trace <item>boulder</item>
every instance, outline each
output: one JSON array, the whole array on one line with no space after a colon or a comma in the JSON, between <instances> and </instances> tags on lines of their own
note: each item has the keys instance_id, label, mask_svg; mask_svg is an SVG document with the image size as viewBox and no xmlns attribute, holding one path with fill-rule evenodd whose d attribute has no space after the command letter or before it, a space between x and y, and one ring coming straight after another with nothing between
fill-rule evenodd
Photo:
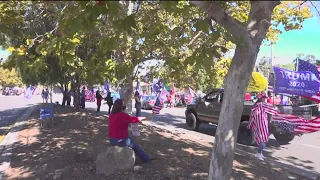
<instances>
[{"instance_id":1,"label":"boulder","mask_svg":"<svg viewBox=\"0 0 320 180\"><path fill-rule=\"evenodd\" d=\"M107 148L107 150L101 153L97 156L96 165L96 173L101 174L108 176L116 172L120 171L124 171L133 170L135 162L135 155L134 151L130 148L128 147L124 147L112 146Z\"/></svg>"}]
</instances>

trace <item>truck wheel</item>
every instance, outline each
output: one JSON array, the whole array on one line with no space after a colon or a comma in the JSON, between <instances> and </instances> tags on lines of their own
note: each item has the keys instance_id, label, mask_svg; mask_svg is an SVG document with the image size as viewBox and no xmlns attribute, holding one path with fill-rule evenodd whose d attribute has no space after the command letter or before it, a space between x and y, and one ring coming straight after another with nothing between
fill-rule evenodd
<instances>
[{"instance_id":1,"label":"truck wheel","mask_svg":"<svg viewBox=\"0 0 320 180\"><path fill-rule=\"evenodd\" d=\"M256 144L255 143L253 131L250 129L248 127L249 122L247 121L244 121L240 122L239 130L238 131L238 135L237 139L238 143L251 146L252 145Z\"/></svg>"},{"instance_id":2,"label":"truck wheel","mask_svg":"<svg viewBox=\"0 0 320 180\"><path fill-rule=\"evenodd\" d=\"M290 142L294 139L295 135L291 134L289 134L281 132L276 132L272 134L274 135L274 136L279 143L280 145L284 145L289 143Z\"/></svg>"},{"instance_id":3,"label":"truck wheel","mask_svg":"<svg viewBox=\"0 0 320 180\"><path fill-rule=\"evenodd\" d=\"M186 116L186 123L188 127L194 131L199 131L199 129L200 123L196 117L193 113L188 113Z\"/></svg>"}]
</instances>

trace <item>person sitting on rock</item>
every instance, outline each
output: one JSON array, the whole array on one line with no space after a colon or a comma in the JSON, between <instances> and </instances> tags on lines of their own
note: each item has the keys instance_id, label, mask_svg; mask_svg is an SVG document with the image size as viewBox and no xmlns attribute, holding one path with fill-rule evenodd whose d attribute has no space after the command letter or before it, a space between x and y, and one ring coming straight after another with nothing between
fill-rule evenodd
<instances>
[{"instance_id":1,"label":"person sitting on rock","mask_svg":"<svg viewBox=\"0 0 320 180\"><path fill-rule=\"evenodd\" d=\"M138 123L145 119L145 117L133 117L123 112L125 108L124 109L123 100L121 99L117 99L114 103L111 113L109 117L108 131L109 135L109 140L111 145L114 146L126 147L127 146L132 148L137 156L145 163L147 163L151 160L149 156L141 149L139 145L134 142L128 135L128 130L130 122L131 123Z\"/></svg>"}]
</instances>

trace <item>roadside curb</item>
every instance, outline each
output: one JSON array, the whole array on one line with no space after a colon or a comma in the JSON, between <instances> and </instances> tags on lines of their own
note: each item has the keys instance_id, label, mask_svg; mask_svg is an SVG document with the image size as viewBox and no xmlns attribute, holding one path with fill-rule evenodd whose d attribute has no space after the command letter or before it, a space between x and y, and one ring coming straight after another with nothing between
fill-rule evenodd
<instances>
[{"instance_id":1,"label":"roadside curb","mask_svg":"<svg viewBox=\"0 0 320 180\"><path fill-rule=\"evenodd\" d=\"M33 105L33 106L27 108L27 109L17 120L12 127L9 132L1 142L0 145L0 178L1 180L4 175L5 177L5 172L8 167L10 167L11 158L12 152L12 145L17 142L18 133L26 123L28 123L24 121L30 116L32 112L36 109L37 105Z\"/></svg>"},{"instance_id":2,"label":"roadside curb","mask_svg":"<svg viewBox=\"0 0 320 180\"><path fill-rule=\"evenodd\" d=\"M283 162L278 162L278 161L268 158L263 161L273 166L277 167L282 168L290 172L301 175L311 180L316 180L318 176L319 177L320 177L320 173L309 171L295 167L295 166L287 164ZM151 121L151 122L144 121L143 124L147 126L150 126L158 128L175 133L187 134L187 130L179 128L174 129L170 128L165 128L164 126L156 124ZM255 158L255 154L248 151L243 150L241 149L248 148L253 152L257 151L252 147L246 147L240 144L237 144L235 149L235 153L236 153L253 157L254 158ZM214 143L214 137L212 137L213 139L212 141L208 140L202 138L189 133L188 136L192 136L193 137L197 140L203 141L205 142Z\"/></svg>"}]
</instances>

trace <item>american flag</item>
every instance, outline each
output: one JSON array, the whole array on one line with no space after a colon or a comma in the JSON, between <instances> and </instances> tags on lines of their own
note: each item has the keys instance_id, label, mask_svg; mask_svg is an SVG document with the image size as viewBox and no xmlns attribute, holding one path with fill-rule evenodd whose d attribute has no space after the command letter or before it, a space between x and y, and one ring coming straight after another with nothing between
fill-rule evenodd
<instances>
[{"instance_id":1,"label":"american flag","mask_svg":"<svg viewBox=\"0 0 320 180\"><path fill-rule=\"evenodd\" d=\"M194 97L195 92L189 87L188 92L188 103L191 103Z\"/></svg>"},{"instance_id":2,"label":"american flag","mask_svg":"<svg viewBox=\"0 0 320 180\"><path fill-rule=\"evenodd\" d=\"M316 66L306 61L299 59L298 70L299 71L308 71L312 72L320 81L320 66ZM315 95L311 97L303 97L306 98L313 101L320 103L320 93L317 95Z\"/></svg>"},{"instance_id":3,"label":"american flag","mask_svg":"<svg viewBox=\"0 0 320 180\"><path fill-rule=\"evenodd\" d=\"M320 67L318 67L306 61L299 59L298 70L299 71L309 71L316 75L317 78L320 79Z\"/></svg>"},{"instance_id":4,"label":"american flag","mask_svg":"<svg viewBox=\"0 0 320 180\"><path fill-rule=\"evenodd\" d=\"M267 142L269 137L268 114L275 115L277 114L277 111L271 106L262 102L261 102L259 103L258 103L252 108L250 117L249 122L248 128L251 129L254 133L254 138L257 144L259 144L262 142Z\"/></svg>"},{"instance_id":5,"label":"american flag","mask_svg":"<svg viewBox=\"0 0 320 180\"><path fill-rule=\"evenodd\" d=\"M307 120L301 117L296 116L292 115L284 114L277 114L279 115L274 116L272 121L274 124L274 125L283 130L287 133L302 134L316 132L316 131L320 131L320 117L315 118L311 120Z\"/></svg>"},{"instance_id":6,"label":"american flag","mask_svg":"<svg viewBox=\"0 0 320 180\"><path fill-rule=\"evenodd\" d=\"M161 102L159 97L157 97L157 99L152 110L153 114L160 114L161 109L163 108L163 104Z\"/></svg>"}]
</instances>

